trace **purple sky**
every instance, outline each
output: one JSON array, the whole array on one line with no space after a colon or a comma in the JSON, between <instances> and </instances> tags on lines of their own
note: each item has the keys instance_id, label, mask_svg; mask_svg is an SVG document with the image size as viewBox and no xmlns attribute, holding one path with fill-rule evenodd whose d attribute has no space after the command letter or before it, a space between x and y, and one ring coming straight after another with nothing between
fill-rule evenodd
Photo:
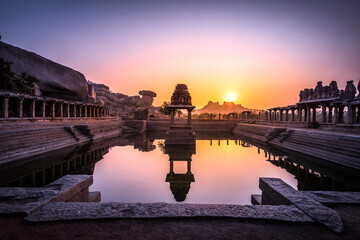
<instances>
[{"instance_id":1,"label":"purple sky","mask_svg":"<svg viewBox=\"0 0 360 240\"><path fill-rule=\"evenodd\" d=\"M227 1L46 1L29 1L3 0L0 12L0 33L4 42L35 52L45 57L80 71L90 80L108 85L114 91L132 95L143 89L149 89L158 93L155 104L169 99L176 83L180 81L188 84L196 105L203 106L208 100L223 101L226 93L233 92L238 96L237 102L249 107L265 108L295 103L300 89L314 87L317 81L322 80L326 85L333 79L338 81L340 87L344 87L347 80L355 80L356 85L360 76L360 1Z\"/></svg>"}]
</instances>

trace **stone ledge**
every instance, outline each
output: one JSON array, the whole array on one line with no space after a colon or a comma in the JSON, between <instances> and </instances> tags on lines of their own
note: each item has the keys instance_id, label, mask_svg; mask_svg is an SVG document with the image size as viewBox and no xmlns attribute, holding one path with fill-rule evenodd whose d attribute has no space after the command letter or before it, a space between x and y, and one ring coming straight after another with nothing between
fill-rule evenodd
<instances>
[{"instance_id":1,"label":"stone ledge","mask_svg":"<svg viewBox=\"0 0 360 240\"><path fill-rule=\"evenodd\" d=\"M303 191L303 194L304 193L315 200L323 204L329 205L336 204L360 204L360 192L344 192L324 191Z\"/></svg>"},{"instance_id":2,"label":"stone ledge","mask_svg":"<svg viewBox=\"0 0 360 240\"><path fill-rule=\"evenodd\" d=\"M90 203L68 202L64 203L58 202L48 204L39 210L26 217L25 220L29 222L42 222L68 220L103 219L130 218L169 218L204 217L221 217L230 218L253 219L260 219L284 221L297 222L314 222L311 218L294 206L277 206L261 205L257 206L245 205L200 204L178 204L156 203L119 203L115 202L101 203Z\"/></svg>"},{"instance_id":3,"label":"stone ledge","mask_svg":"<svg viewBox=\"0 0 360 240\"><path fill-rule=\"evenodd\" d=\"M27 215L39 209L45 205L51 202L62 201L67 201L74 197L77 194L87 188L92 184L93 180L92 176L86 175L67 175L42 188L0 188L0 214L14 214Z\"/></svg>"},{"instance_id":4,"label":"stone ledge","mask_svg":"<svg viewBox=\"0 0 360 240\"><path fill-rule=\"evenodd\" d=\"M290 204L295 206L309 216L315 221L320 223L326 226L336 232L343 232L343 224L339 216L336 211L327 207L323 205L319 202L310 197L306 194L300 191L296 190L280 179L276 178L260 178L260 182L259 186L263 193L262 200L262 204Z\"/></svg>"}]
</instances>

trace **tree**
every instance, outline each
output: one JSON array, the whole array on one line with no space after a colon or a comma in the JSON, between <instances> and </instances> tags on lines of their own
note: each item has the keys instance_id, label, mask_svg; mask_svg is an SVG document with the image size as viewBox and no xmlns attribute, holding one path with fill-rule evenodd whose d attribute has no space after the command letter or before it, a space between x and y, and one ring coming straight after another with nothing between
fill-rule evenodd
<instances>
[{"instance_id":1,"label":"tree","mask_svg":"<svg viewBox=\"0 0 360 240\"><path fill-rule=\"evenodd\" d=\"M159 113L163 115L170 115L171 113L170 109L167 108L168 104L169 106L170 104L171 103L164 101L159 110Z\"/></svg>"}]
</instances>

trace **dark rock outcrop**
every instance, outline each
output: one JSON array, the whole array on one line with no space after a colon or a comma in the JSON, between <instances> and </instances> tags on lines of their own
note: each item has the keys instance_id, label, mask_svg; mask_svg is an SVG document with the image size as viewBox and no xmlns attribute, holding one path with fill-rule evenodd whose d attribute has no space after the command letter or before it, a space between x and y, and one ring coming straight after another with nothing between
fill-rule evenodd
<instances>
[{"instance_id":1,"label":"dark rock outcrop","mask_svg":"<svg viewBox=\"0 0 360 240\"><path fill-rule=\"evenodd\" d=\"M78 101L86 101L88 91L87 82L83 74L68 67L59 64L36 54L14 46L13 46L0 41L0 58L13 63L11 67L16 76L21 76L22 72L32 75L41 80L39 84L42 95L46 96Z\"/></svg>"}]
</instances>

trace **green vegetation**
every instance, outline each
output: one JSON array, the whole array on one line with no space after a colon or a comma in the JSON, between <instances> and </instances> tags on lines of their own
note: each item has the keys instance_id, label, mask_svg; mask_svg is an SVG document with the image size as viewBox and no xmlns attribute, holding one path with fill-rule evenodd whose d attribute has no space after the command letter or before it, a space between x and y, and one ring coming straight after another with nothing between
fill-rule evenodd
<instances>
[{"instance_id":1,"label":"green vegetation","mask_svg":"<svg viewBox=\"0 0 360 240\"><path fill-rule=\"evenodd\" d=\"M164 101L159 110L159 113L163 115L170 115L171 113L171 111L166 107L171 104L169 103L171 102L168 102ZM182 113L180 109L177 109L175 112L175 114L177 114L178 116L179 118Z\"/></svg>"},{"instance_id":2,"label":"green vegetation","mask_svg":"<svg viewBox=\"0 0 360 240\"><path fill-rule=\"evenodd\" d=\"M0 89L9 91L18 92L29 94L34 94L34 87L36 83L40 82L40 80L35 77L24 72L22 74L19 78L15 77L15 75L13 71L12 73L11 66L12 63L4 60L5 59L0 58Z\"/></svg>"}]
</instances>

